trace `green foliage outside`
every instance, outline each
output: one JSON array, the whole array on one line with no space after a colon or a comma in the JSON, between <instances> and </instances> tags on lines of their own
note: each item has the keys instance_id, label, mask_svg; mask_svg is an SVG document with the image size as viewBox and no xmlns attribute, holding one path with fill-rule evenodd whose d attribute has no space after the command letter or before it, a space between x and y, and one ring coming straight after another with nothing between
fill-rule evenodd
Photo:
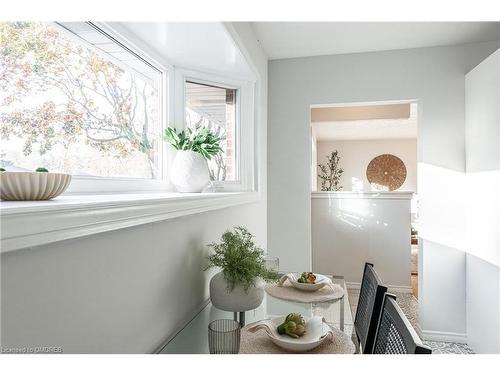
<instances>
[{"instance_id":1,"label":"green foliage outside","mask_svg":"<svg viewBox=\"0 0 500 375\"><path fill-rule=\"evenodd\" d=\"M7 141L11 136L23 139L23 154L29 155L37 150L43 155L51 150L57 143L67 148L82 138L98 152L119 158L136 151L146 154L150 164L152 177L156 173L154 165L154 148L156 140L152 135L157 122L156 103L159 94L156 88L115 64L92 49L67 37L65 33L50 24L39 22L0 22L0 137Z\"/></svg>"}]
</instances>

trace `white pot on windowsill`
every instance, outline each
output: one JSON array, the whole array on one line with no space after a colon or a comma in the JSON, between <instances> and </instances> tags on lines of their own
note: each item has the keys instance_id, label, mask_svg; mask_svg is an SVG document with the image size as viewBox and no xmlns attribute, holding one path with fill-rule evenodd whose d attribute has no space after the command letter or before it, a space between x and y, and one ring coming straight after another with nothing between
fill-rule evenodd
<instances>
[{"instance_id":1,"label":"white pot on windowsill","mask_svg":"<svg viewBox=\"0 0 500 375\"><path fill-rule=\"evenodd\" d=\"M208 184L210 180L209 175L209 171L206 159L201 154L188 150L178 150L171 168L170 181L179 192L193 193L202 191Z\"/></svg>"}]
</instances>

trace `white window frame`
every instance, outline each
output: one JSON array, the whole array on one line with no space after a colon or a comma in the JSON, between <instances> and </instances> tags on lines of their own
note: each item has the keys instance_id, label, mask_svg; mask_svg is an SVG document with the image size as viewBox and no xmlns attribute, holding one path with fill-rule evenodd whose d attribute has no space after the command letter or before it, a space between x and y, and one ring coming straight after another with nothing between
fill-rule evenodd
<instances>
[{"instance_id":1,"label":"white window frame","mask_svg":"<svg viewBox=\"0 0 500 375\"><path fill-rule=\"evenodd\" d=\"M255 82L239 80L209 73L192 70L177 68L174 73L175 75L174 82L174 124L177 130L183 130L185 126L185 88L186 82L190 82L232 89L236 89L235 149L236 180L232 181L218 181L212 182L216 192L252 191L256 191L255 182L254 150L255 130L254 108L255 98Z\"/></svg>"},{"instance_id":2,"label":"white window frame","mask_svg":"<svg viewBox=\"0 0 500 375\"><path fill-rule=\"evenodd\" d=\"M235 164L238 178L234 181L219 181L211 183L216 192L257 192L256 179L255 148L255 132L256 128L255 119L255 80L243 80L211 73L177 67L167 61L135 36L115 25L111 26L104 22L90 22L91 25L110 38L110 42L116 42L161 72L162 77L161 88L160 128L158 153L161 166L162 178L157 179L124 178L93 176L73 176L70 186L63 195L75 196L83 195L124 194L153 193L175 193L175 188L170 184L168 172L175 156L175 150L163 141L163 134L167 126L172 126L180 130L185 128L185 81L191 81L197 83L237 89L237 102L235 132ZM91 48L96 48L57 23L52 24L63 31L69 36Z\"/></svg>"},{"instance_id":3,"label":"white window frame","mask_svg":"<svg viewBox=\"0 0 500 375\"><path fill-rule=\"evenodd\" d=\"M129 177L78 176L74 175L71 183L64 195L81 195L104 194L140 192L164 192L168 190L169 186L167 178L167 149L162 137L170 115L169 94L172 90L169 90L170 82L169 75L173 70L172 66L162 62L144 47L139 47L137 42L132 41L130 37L125 37L104 23L98 22L91 22L90 24L109 38L111 42L119 44L136 56L155 68L161 73L160 94L160 103L159 116L160 128L158 154L158 159L160 163L161 178L155 179L145 179ZM89 48L96 50L96 48L68 30L63 26L57 23L53 23L54 26L66 33L67 36L74 39Z\"/></svg>"}]
</instances>

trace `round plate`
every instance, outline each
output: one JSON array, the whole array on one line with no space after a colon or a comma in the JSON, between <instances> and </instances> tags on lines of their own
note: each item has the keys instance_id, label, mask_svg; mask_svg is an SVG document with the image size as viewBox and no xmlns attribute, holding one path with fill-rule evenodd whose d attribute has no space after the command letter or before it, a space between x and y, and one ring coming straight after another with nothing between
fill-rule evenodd
<instances>
[{"instance_id":1,"label":"round plate","mask_svg":"<svg viewBox=\"0 0 500 375\"><path fill-rule=\"evenodd\" d=\"M316 316L310 318L306 318L306 331L303 336L299 337L298 339L285 335L275 334L277 335L268 335L271 340L278 346L286 350L294 352L305 352L313 349L320 345L324 340L329 337L325 335L332 329L321 319L323 318ZM276 330L278 326L285 321L286 316L282 316L270 319Z\"/></svg>"},{"instance_id":2,"label":"round plate","mask_svg":"<svg viewBox=\"0 0 500 375\"><path fill-rule=\"evenodd\" d=\"M299 290L313 292L318 290L325 286L327 282L327 277L323 275L315 273L316 277L315 284L300 283L291 279L289 279L289 280L293 287ZM297 279L299 278L301 274L297 273L293 275L295 275Z\"/></svg>"}]
</instances>

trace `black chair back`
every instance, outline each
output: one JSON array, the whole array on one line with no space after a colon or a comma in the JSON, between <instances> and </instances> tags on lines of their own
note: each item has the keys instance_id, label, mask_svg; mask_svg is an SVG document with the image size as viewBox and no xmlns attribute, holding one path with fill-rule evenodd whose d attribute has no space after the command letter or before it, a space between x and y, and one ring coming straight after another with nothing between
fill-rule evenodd
<instances>
[{"instance_id":1,"label":"black chair back","mask_svg":"<svg viewBox=\"0 0 500 375\"><path fill-rule=\"evenodd\" d=\"M416 332L397 303L394 295L386 293L384 300L383 307L379 322L374 348L374 354L431 354L433 350L423 345Z\"/></svg>"},{"instance_id":2,"label":"black chair back","mask_svg":"<svg viewBox=\"0 0 500 375\"><path fill-rule=\"evenodd\" d=\"M364 271L356 313L354 325L357 337L360 344L362 353L367 354L372 353L374 344L378 321L382 307L384 295L387 291L387 287L383 285L381 280L375 271L372 263L365 263Z\"/></svg>"}]
</instances>

